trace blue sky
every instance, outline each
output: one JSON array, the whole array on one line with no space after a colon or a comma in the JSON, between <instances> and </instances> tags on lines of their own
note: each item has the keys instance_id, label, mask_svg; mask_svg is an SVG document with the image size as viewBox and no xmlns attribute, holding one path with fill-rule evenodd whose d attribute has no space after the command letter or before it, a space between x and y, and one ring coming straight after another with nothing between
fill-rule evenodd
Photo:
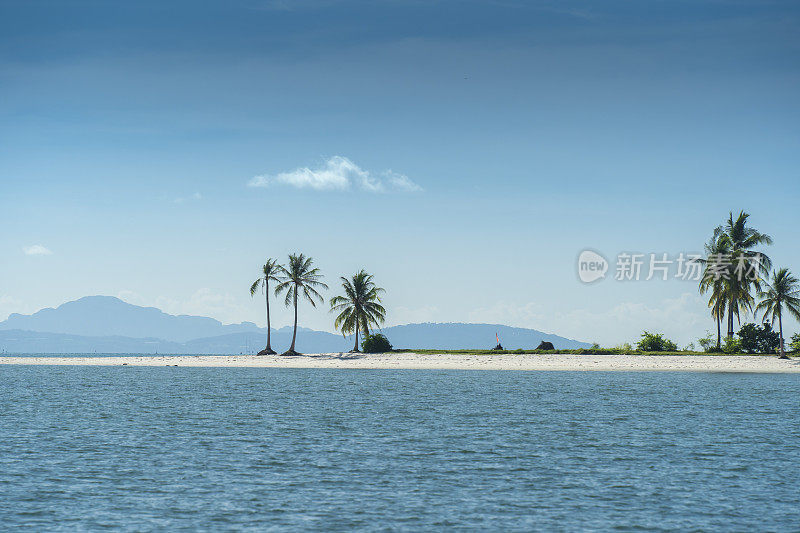
<instances>
[{"instance_id":1,"label":"blue sky","mask_svg":"<svg viewBox=\"0 0 800 533\"><path fill-rule=\"evenodd\" d=\"M261 301L251 301L247 289L264 258L300 250L314 257L334 290L338 276L366 267L386 289L390 324L424 321L500 322L608 344L632 340L644 328L660 330L685 344L713 327L694 283L677 280L581 284L576 275L576 255L589 247L613 260L618 252L696 252L730 210L750 211L752 223L776 239L768 251L776 264L800 272L796 234L800 185L800 6L794 2L718 1L570 2L272 1L107 3L0 0L0 219L7 230L0 234L0 320L12 312L30 312L88 294L107 294L172 312L210 315L226 322L263 321ZM331 331L331 315L304 307L300 324ZM275 305L277 325L289 324L291 313Z\"/></svg>"}]
</instances>

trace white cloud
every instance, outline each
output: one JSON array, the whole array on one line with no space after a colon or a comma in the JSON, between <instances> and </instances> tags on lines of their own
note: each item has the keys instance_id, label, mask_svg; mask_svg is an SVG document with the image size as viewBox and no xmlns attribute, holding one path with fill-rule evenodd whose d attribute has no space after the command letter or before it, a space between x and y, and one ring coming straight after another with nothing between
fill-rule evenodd
<instances>
[{"instance_id":1,"label":"white cloud","mask_svg":"<svg viewBox=\"0 0 800 533\"><path fill-rule=\"evenodd\" d=\"M37 244L34 245L23 247L23 251L25 255L32 256L52 255L53 253L52 251L42 245Z\"/></svg>"},{"instance_id":2,"label":"white cloud","mask_svg":"<svg viewBox=\"0 0 800 533\"><path fill-rule=\"evenodd\" d=\"M190 201L198 201L202 199L202 197L201 193L197 192L196 192L191 195L187 197L179 197L174 199L173 202L177 204L181 204Z\"/></svg>"},{"instance_id":3,"label":"white cloud","mask_svg":"<svg viewBox=\"0 0 800 533\"><path fill-rule=\"evenodd\" d=\"M405 175L388 170L383 173L390 186L399 191L412 192L418 192L424 190L420 186L411 180Z\"/></svg>"},{"instance_id":4,"label":"white cloud","mask_svg":"<svg viewBox=\"0 0 800 533\"><path fill-rule=\"evenodd\" d=\"M345 190L353 186L369 192L385 192L390 191L417 192L423 189L406 176L389 170L385 171L378 177L363 169L347 158L340 156L333 156L321 167L313 169L304 167L274 175L257 175L248 182L249 187L268 187L276 185L286 185L298 188L310 188L316 190Z\"/></svg>"}]
</instances>

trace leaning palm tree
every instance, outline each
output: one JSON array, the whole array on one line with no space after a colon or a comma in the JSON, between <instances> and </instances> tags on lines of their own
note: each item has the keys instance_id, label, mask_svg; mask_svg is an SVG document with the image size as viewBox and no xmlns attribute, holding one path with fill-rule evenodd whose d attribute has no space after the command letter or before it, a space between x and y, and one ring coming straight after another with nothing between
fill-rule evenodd
<instances>
[{"instance_id":1,"label":"leaning palm tree","mask_svg":"<svg viewBox=\"0 0 800 533\"><path fill-rule=\"evenodd\" d=\"M298 313L298 298L303 297L309 301L314 308L318 299L321 304L325 299L318 293L317 288L329 288L326 284L320 281L322 277L318 268L312 268L313 259L302 254L290 254L288 267L281 267L281 279L275 290L276 296L282 292L286 292L284 303L287 307L292 304L294 308L294 325L291 346L283 355L300 355L295 349Z\"/></svg>"},{"instance_id":2,"label":"leaning palm tree","mask_svg":"<svg viewBox=\"0 0 800 533\"><path fill-rule=\"evenodd\" d=\"M764 310L764 322L771 314L771 322L774 326L776 317L779 325L780 345L780 358L789 358L785 355L782 322L782 317L784 308L799 321L800 319L800 288L797 280L785 267L773 273L771 283L764 283L766 290L760 290L758 294L761 301L756 308L756 312Z\"/></svg>"},{"instance_id":3,"label":"leaning palm tree","mask_svg":"<svg viewBox=\"0 0 800 533\"><path fill-rule=\"evenodd\" d=\"M742 210L735 220L731 211L726 225L718 227L715 231L714 238L723 240L729 250L733 270L735 274L729 280L727 309L728 313L728 336L732 336L734 327L734 315L738 319L741 311L750 310L753 300L750 290L751 286L760 292L760 282L759 275L767 275L771 268L771 261L768 256L756 250L758 246L772 244L772 237L746 225L749 215ZM743 275L739 269L744 264L755 265L757 269L755 277L748 277Z\"/></svg>"},{"instance_id":4,"label":"leaning palm tree","mask_svg":"<svg viewBox=\"0 0 800 533\"><path fill-rule=\"evenodd\" d=\"M258 353L258 355L273 355L276 353L271 347L271 326L270 317L269 294L269 282L273 281L279 284L280 280L279 276L282 272L282 268L275 259L268 258L266 262L262 267L261 271L261 275L251 286L249 290L252 298L261 287L265 295L266 303L267 337L267 341L266 348Z\"/></svg>"},{"instance_id":5,"label":"leaning palm tree","mask_svg":"<svg viewBox=\"0 0 800 533\"><path fill-rule=\"evenodd\" d=\"M369 326L379 327L384 323L386 311L381 304L380 294L386 291L382 288L377 287L373 281L373 276L367 273L363 269L350 278L340 277L345 295L333 297L330 301L331 312L339 312L334 324L337 329L341 329L343 336L355 333L355 344L352 352L358 352L359 331L363 332L365 338L369 333Z\"/></svg>"}]
</instances>

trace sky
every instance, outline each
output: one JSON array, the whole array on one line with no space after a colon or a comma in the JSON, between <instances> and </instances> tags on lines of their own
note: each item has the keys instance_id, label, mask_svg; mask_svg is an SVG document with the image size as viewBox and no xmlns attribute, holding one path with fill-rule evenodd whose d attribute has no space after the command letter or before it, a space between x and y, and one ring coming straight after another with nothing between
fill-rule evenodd
<instances>
[{"instance_id":1,"label":"sky","mask_svg":"<svg viewBox=\"0 0 800 533\"><path fill-rule=\"evenodd\" d=\"M797 233L800 175L800 4L792 1L423 1L233 0L225 2L135 2L0 0L0 319L99 293L172 313L211 316L225 322L265 322L263 301L247 292L265 259L300 252L313 257L331 288L324 296L339 294L340 277L365 268L386 291L387 325L417 322L481 322L527 327L604 345L634 342L644 329L664 333L684 346L715 327L694 280L614 280L619 253L644 253L646 278L649 255L696 253L730 211L748 211L753 226L773 236L774 244L764 249L776 264L800 273ZM609 261L607 277L585 284L578 278L577 257L589 248ZM332 332L334 323L326 303L317 309L301 304L299 325ZM273 325L291 324L291 311L273 304ZM800 328L789 321L789 335Z\"/></svg>"}]
</instances>

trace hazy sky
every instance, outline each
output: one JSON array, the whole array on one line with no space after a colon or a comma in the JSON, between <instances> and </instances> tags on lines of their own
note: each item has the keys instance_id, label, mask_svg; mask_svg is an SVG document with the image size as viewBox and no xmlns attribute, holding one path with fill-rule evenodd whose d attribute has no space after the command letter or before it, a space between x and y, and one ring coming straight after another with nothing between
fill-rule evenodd
<instances>
[{"instance_id":1,"label":"hazy sky","mask_svg":"<svg viewBox=\"0 0 800 533\"><path fill-rule=\"evenodd\" d=\"M12 312L31 312L89 294L117 295L132 303L157 306L169 312L209 315L228 323L249 320L264 324L262 299L251 300L248 289L264 259L301 251L314 257L335 292L338 276L366 268L386 290L390 324L425 321L499 322L607 344L633 340L644 327L665 332L683 345L714 327L694 281L614 281L614 263L618 252L665 253L696 252L732 209L750 211L753 225L775 237L769 252L775 263L800 273L797 233L800 181L800 4L793 1L611 1L607 2L437 1L320 1L135 2L0 0L0 320ZM576 258L585 247L599 251L613 263L606 279L587 286L577 279ZM332 330L327 304L320 310L300 309L301 326ZM290 324L290 312L275 304L275 324Z\"/></svg>"}]
</instances>

